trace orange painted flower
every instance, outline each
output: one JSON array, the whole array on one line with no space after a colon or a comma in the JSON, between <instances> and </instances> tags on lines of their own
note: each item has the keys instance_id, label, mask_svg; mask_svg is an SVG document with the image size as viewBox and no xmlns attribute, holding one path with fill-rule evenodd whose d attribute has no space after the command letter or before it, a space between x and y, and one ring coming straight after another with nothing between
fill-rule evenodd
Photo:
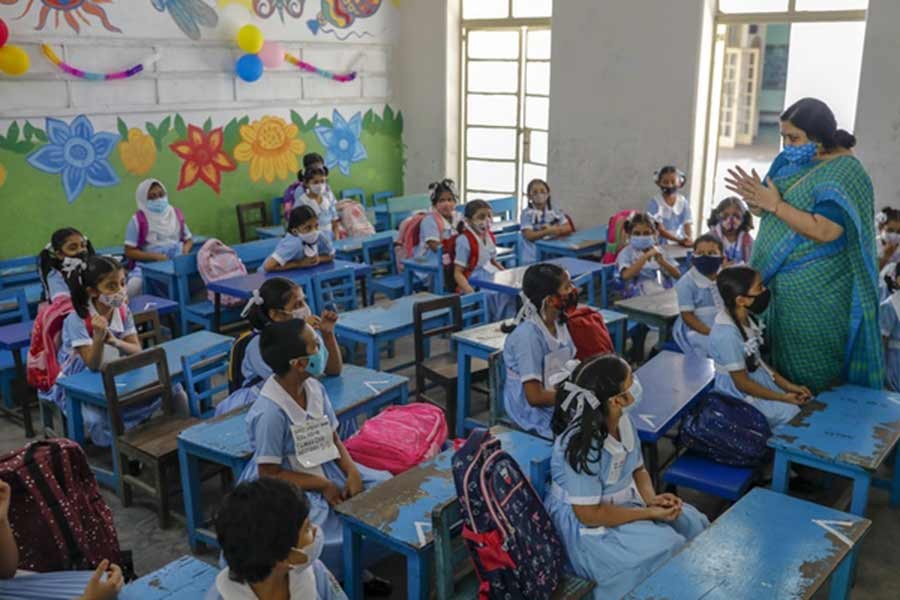
<instances>
[{"instance_id":1,"label":"orange painted flower","mask_svg":"<svg viewBox=\"0 0 900 600\"><path fill-rule=\"evenodd\" d=\"M206 133L201 129L193 125L189 125L187 139L178 141L170 145L170 149L184 161L181 170L178 191L191 186L200 179L212 188L216 193L220 193L221 172L227 172L236 170L236 162L222 150L223 137L223 131L221 127Z\"/></svg>"},{"instance_id":2,"label":"orange painted flower","mask_svg":"<svg viewBox=\"0 0 900 600\"><path fill-rule=\"evenodd\" d=\"M234 148L234 156L237 161L250 163L250 179L255 182L263 178L269 184L276 179L285 180L299 169L297 157L306 151L306 143L297 137L299 130L296 125L274 116L265 116L258 120L240 128L241 142Z\"/></svg>"},{"instance_id":3,"label":"orange painted flower","mask_svg":"<svg viewBox=\"0 0 900 600\"><path fill-rule=\"evenodd\" d=\"M157 156L157 151L153 138L137 128L130 128L128 132L128 139L120 142L118 148L119 155L126 170L132 174L142 176L147 174L155 164Z\"/></svg>"},{"instance_id":4,"label":"orange painted flower","mask_svg":"<svg viewBox=\"0 0 900 600\"><path fill-rule=\"evenodd\" d=\"M0 187L1 187L5 184L7 176L7 172L5 167L1 164L0 165Z\"/></svg>"}]
</instances>

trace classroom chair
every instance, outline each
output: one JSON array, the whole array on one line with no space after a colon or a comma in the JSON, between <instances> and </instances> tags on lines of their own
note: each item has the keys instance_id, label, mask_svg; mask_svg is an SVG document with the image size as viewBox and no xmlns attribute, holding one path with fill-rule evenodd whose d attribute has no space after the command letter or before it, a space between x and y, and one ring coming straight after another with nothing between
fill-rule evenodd
<instances>
[{"instance_id":1,"label":"classroom chair","mask_svg":"<svg viewBox=\"0 0 900 600\"><path fill-rule=\"evenodd\" d=\"M6 289L20 287L36 283L40 283L40 276L38 268L38 259L36 255L26 256L0 261L0 289Z\"/></svg>"},{"instance_id":2,"label":"classroom chair","mask_svg":"<svg viewBox=\"0 0 900 600\"><path fill-rule=\"evenodd\" d=\"M373 267L374 273L367 287L368 305L373 305L375 293L379 292L393 300L405 295L405 277L397 271L394 242L386 238L362 242L363 261Z\"/></svg>"},{"instance_id":3,"label":"classroom chair","mask_svg":"<svg viewBox=\"0 0 900 600\"><path fill-rule=\"evenodd\" d=\"M505 411L504 398L504 389L506 381L506 369L503 357L503 349L493 352L489 357L488 362L489 416L491 426L500 425L519 430L518 425L509 418Z\"/></svg>"},{"instance_id":4,"label":"classroom chair","mask_svg":"<svg viewBox=\"0 0 900 600\"><path fill-rule=\"evenodd\" d=\"M516 198L513 196L506 197L489 200L487 202L491 207L493 217L501 221L515 221L518 219L519 207ZM518 230L517 224L514 229Z\"/></svg>"},{"instance_id":5,"label":"classroom chair","mask_svg":"<svg viewBox=\"0 0 900 600\"><path fill-rule=\"evenodd\" d=\"M314 275L314 290L316 307L321 311L328 309L344 312L355 310L357 306L356 284L353 269L336 269Z\"/></svg>"},{"instance_id":6,"label":"classroom chair","mask_svg":"<svg viewBox=\"0 0 900 600\"><path fill-rule=\"evenodd\" d=\"M236 205L237 216L240 240L242 244L257 237L253 227L266 225L266 207L262 200L257 202L240 204Z\"/></svg>"},{"instance_id":7,"label":"classroom chair","mask_svg":"<svg viewBox=\"0 0 900 600\"><path fill-rule=\"evenodd\" d=\"M374 220L372 221L377 231L384 231L390 228L390 221L387 208L387 200L397 195L391 191L381 191L373 194L372 199L372 206L374 214Z\"/></svg>"},{"instance_id":8,"label":"classroom chair","mask_svg":"<svg viewBox=\"0 0 900 600\"><path fill-rule=\"evenodd\" d=\"M690 452L686 452L673 461L665 471L662 478L669 488L674 490L678 487L685 487L733 502L737 500L747 492L755 481L756 473L754 469L746 467L738 467L721 464L699 455Z\"/></svg>"},{"instance_id":9,"label":"classroom chair","mask_svg":"<svg viewBox=\"0 0 900 600\"><path fill-rule=\"evenodd\" d=\"M521 261L521 251L519 241L521 234L517 231L510 231L500 233L495 235L496 243L497 247L508 247L514 250L512 254L499 260L504 267L508 268L520 265Z\"/></svg>"},{"instance_id":10,"label":"classroom chair","mask_svg":"<svg viewBox=\"0 0 900 600\"><path fill-rule=\"evenodd\" d=\"M134 323L141 346L145 349L161 344L164 340L162 328L157 310L149 310L147 311L142 311L133 315Z\"/></svg>"},{"instance_id":11,"label":"classroom chair","mask_svg":"<svg viewBox=\"0 0 900 600\"><path fill-rule=\"evenodd\" d=\"M413 305L416 388L416 400L441 406L425 395L427 381L431 381L445 390L445 398L448 429L455 432L456 405L457 393L456 389L458 376L456 351L452 351L429 358L425 343L433 337L451 334L463 330L463 313L461 297L456 294L431 300L419 302ZM487 363L480 359L472 358L471 363L471 373L473 377L484 373L487 369ZM450 312L449 323L442 319L439 325L426 329L426 320L435 318L437 312Z\"/></svg>"},{"instance_id":12,"label":"classroom chair","mask_svg":"<svg viewBox=\"0 0 900 600\"><path fill-rule=\"evenodd\" d=\"M469 552L461 535L462 523L462 516L459 498L454 498L434 508L432 515L432 529L434 538L436 591L437 600L460 600L478 597L480 583L474 569ZM560 583L551 597L554 600L573 600L588 597L595 586L594 582L588 581L568 573L563 573Z\"/></svg>"},{"instance_id":13,"label":"classroom chair","mask_svg":"<svg viewBox=\"0 0 900 600\"><path fill-rule=\"evenodd\" d=\"M197 418L176 416L172 388L165 350L159 347L104 364L101 370L108 406L108 411L113 437L114 460L118 465L119 475L118 494L125 507L131 506L133 487L152 495L156 503L160 528L167 528L169 520L169 510L170 480L178 478L178 468L177 437L180 432L200 422ZM125 431L121 411L130 406L150 401L158 396L162 399L162 415L158 414L130 431ZM116 377L146 367L155 367L157 376L155 382L120 398L116 383ZM151 483L129 473L128 465L132 461L139 461L150 475Z\"/></svg>"},{"instance_id":14,"label":"classroom chair","mask_svg":"<svg viewBox=\"0 0 900 600\"><path fill-rule=\"evenodd\" d=\"M350 188L342 190L341 195L341 199L357 199L364 208L366 206L366 202L364 190L360 188Z\"/></svg>"},{"instance_id":15,"label":"classroom chair","mask_svg":"<svg viewBox=\"0 0 900 600\"><path fill-rule=\"evenodd\" d=\"M0 290L0 326L30 321L29 306L24 288ZM15 407L13 391L13 384L17 377L13 354L9 351L0 351L0 394L4 406L8 411ZM26 360L28 348L20 350L23 362Z\"/></svg>"},{"instance_id":16,"label":"classroom chair","mask_svg":"<svg viewBox=\"0 0 900 600\"><path fill-rule=\"evenodd\" d=\"M281 224L282 220L283 202L283 197L279 196L280 197L274 197L270 202L270 208L272 216L271 223L272 221L272 225L277 225Z\"/></svg>"},{"instance_id":17,"label":"classroom chair","mask_svg":"<svg viewBox=\"0 0 900 600\"><path fill-rule=\"evenodd\" d=\"M388 219L388 228L397 228L401 222L415 211L420 210L430 211L431 207L430 195L426 194L418 194L407 196L391 197L386 200Z\"/></svg>"},{"instance_id":18,"label":"classroom chair","mask_svg":"<svg viewBox=\"0 0 900 600\"><path fill-rule=\"evenodd\" d=\"M228 366L233 342L229 340L193 354L187 355L181 357L189 410L191 416L205 419L214 415L214 398L220 394L224 397L228 395ZM220 381L218 385L213 384L215 380Z\"/></svg>"},{"instance_id":19,"label":"classroom chair","mask_svg":"<svg viewBox=\"0 0 900 600\"><path fill-rule=\"evenodd\" d=\"M461 296L460 297L462 312L463 329L468 328L489 323L488 322L487 300L484 292L475 292Z\"/></svg>"}]
</instances>

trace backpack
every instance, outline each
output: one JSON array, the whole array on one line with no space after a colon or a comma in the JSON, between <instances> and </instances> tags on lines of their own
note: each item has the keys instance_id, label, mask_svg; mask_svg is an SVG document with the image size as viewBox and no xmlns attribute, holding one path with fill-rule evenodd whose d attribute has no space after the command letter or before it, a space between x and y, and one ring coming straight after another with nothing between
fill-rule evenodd
<instances>
[{"instance_id":1,"label":"backpack","mask_svg":"<svg viewBox=\"0 0 900 600\"><path fill-rule=\"evenodd\" d=\"M438 221L438 229L441 230L443 224L439 220L437 214L433 211L417 210L403 220L398 227L398 234L395 243L395 256L398 272L402 272L404 268L402 261L412 258L416 249L420 242L420 225L423 219L430 214Z\"/></svg>"},{"instance_id":2,"label":"backpack","mask_svg":"<svg viewBox=\"0 0 900 600\"><path fill-rule=\"evenodd\" d=\"M138 226L137 249L143 249L147 242L149 231L149 222L146 215L142 210L137 210L134 216ZM173 206L180 228L180 238L183 242L185 238L185 221L183 213L181 209ZM135 261L129 259L127 267L132 270L136 263Z\"/></svg>"},{"instance_id":3,"label":"backpack","mask_svg":"<svg viewBox=\"0 0 900 600\"><path fill-rule=\"evenodd\" d=\"M62 328L65 319L74 309L70 296L60 296L52 302L41 305L32 327L31 340L26 362L26 377L29 385L42 392L47 392L52 388L61 370L57 357L58 349L61 344Z\"/></svg>"},{"instance_id":4,"label":"backpack","mask_svg":"<svg viewBox=\"0 0 900 600\"><path fill-rule=\"evenodd\" d=\"M614 347L609 332L602 314L598 311L588 306L580 306L567 313L566 324L571 338L576 348L576 360L584 360L592 356L614 352Z\"/></svg>"},{"instance_id":5,"label":"backpack","mask_svg":"<svg viewBox=\"0 0 900 600\"><path fill-rule=\"evenodd\" d=\"M348 199L337 202L336 206L336 210L340 218L339 231L343 237L353 237L373 235L375 232L373 225L369 222L365 212L362 206L358 201Z\"/></svg>"},{"instance_id":6,"label":"backpack","mask_svg":"<svg viewBox=\"0 0 900 600\"><path fill-rule=\"evenodd\" d=\"M236 277L247 274L247 269L235 251L216 238L211 238L206 241L200 249L197 255L197 265L198 271L205 284L215 281ZM244 303L241 299L230 296L222 295L220 301L222 306L236 306ZM208 297L210 301L214 302L215 295L210 291Z\"/></svg>"},{"instance_id":7,"label":"backpack","mask_svg":"<svg viewBox=\"0 0 900 600\"><path fill-rule=\"evenodd\" d=\"M476 429L452 458L452 470L463 519L462 535L472 557L480 582L478 599L530 600L549 599L560 582L565 559L562 543L541 500L515 460L501 448L500 442L487 429Z\"/></svg>"},{"instance_id":8,"label":"backpack","mask_svg":"<svg viewBox=\"0 0 900 600\"><path fill-rule=\"evenodd\" d=\"M603 264L608 264L615 263L618 254L625 246L625 239L624 224L632 215L638 212L634 210L623 210L616 213L609 219L605 252L602 261Z\"/></svg>"},{"instance_id":9,"label":"backpack","mask_svg":"<svg viewBox=\"0 0 900 600\"><path fill-rule=\"evenodd\" d=\"M285 216L289 215L290 211L294 206L296 190L302 186L302 182L296 181L287 187L283 195L282 202L282 212Z\"/></svg>"},{"instance_id":10,"label":"backpack","mask_svg":"<svg viewBox=\"0 0 900 600\"><path fill-rule=\"evenodd\" d=\"M772 434L765 416L757 409L743 400L711 392L688 415L683 421L679 436L679 444L697 454L722 464L740 467L758 467L768 463L771 457L771 451L767 446L767 441Z\"/></svg>"},{"instance_id":11,"label":"backpack","mask_svg":"<svg viewBox=\"0 0 900 600\"><path fill-rule=\"evenodd\" d=\"M71 440L59 438L33 442L20 449L0 457L0 478L12 488L9 518L19 548L19 568L39 572L71 570L93 570L104 558L121 565L122 557L111 510L102 497L94 475L80 446Z\"/></svg>"},{"instance_id":12,"label":"backpack","mask_svg":"<svg viewBox=\"0 0 900 600\"><path fill-rule=\"evenodd\" d=\"M360 430L344 442L345 447L355 462L374 469L389 471L395 476L437 455L448 438L448 430L446 420L442 409L430 404L419 402L398 406L389 406L376 416L366 420Z\"/></svg>"},{"instance_id":13,"label":"backpack","mask_svg":"<svg viewBox=\"0 0 900 600\"><path fill-rule=\"evenodd\" d=\"M242 366L247 347L252 340L258 333L251 330L243 333L236 339L232 345L229 355L229 360L227 369L228 385L229 395L245 386L244 378L242 370ZM258 381L247 382L248 386L255 385Z\"/></svg>"}]
</instances>

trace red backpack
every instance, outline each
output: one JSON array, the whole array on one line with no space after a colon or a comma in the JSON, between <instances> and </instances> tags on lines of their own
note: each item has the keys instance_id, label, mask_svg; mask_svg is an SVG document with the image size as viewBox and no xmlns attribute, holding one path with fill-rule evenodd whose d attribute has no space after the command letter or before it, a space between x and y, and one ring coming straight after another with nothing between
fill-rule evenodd
<instances>
[{"instance_id":1,"label":"red backpack","mask_svg":"<svg viewBox=\"0 0 900 600\"><path fill-rule=\"evenodd\" d=\"M576 359L583 360L595 355L613 353L614 347L604 319L600 312L587 306L580 306L567 313L567 327L571 338L576 348Z\"/></svg>"},{"instance_id":2,"label":"red backpack","mask_svg":"<svg viewBox=\"0 0 900 600\"><path fill-rule=\"evenodd\" d=\"M451 236L451 238L443 242L443 262L445 270L445 287L449 290L459 291L454 281L455 250L457 237L465 236L470 248L469 258L463 273L465 278L468 279L477 266L480 258L478 240L473 232L467 228L464 228L462 233ZM496 245L496 239L494 234L488 229L488 234L493 243Z\"/></svg>"},{"instance_id":3,"label":"red backpack","mask_svg":"<svg viewBox=\"0 0 900 600\"><path fill-rule=\"evenodd\" d=\"M618 254L625 246L625 238L624 225L627 220L638 211L634 210L623 210L614 214L608 221L608 227L605 253L602 260L602 264L610 264L615 263Z\"/></svg>"}]
</instances>

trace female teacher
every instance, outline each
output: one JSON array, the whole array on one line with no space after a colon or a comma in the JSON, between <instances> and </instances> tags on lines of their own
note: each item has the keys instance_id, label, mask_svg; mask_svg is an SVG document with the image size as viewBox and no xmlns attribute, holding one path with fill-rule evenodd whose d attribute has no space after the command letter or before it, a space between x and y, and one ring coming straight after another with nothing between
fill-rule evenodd
<instances>
[{"instance_id":1,"label":"female teacher","mask_svg":"<svg viewBox=\"0 0 900 600\"><path fill-rule=\"evenodd\" d=\"M779 118L784 150L775 158L764 184L756 173L735 166L726 179L728 188L741 196L762 219L751 261L773 296L765 318L767 338L775 368L790 380L807 386L816 394L842 382L882 389L884 380L881 340L877 317L878 296L874 225L873 188L869 176L851 151L856 141L853 135L837 127L833 113L823 101L807 97L790 106Z\"/></svg>"}]
</instances>

